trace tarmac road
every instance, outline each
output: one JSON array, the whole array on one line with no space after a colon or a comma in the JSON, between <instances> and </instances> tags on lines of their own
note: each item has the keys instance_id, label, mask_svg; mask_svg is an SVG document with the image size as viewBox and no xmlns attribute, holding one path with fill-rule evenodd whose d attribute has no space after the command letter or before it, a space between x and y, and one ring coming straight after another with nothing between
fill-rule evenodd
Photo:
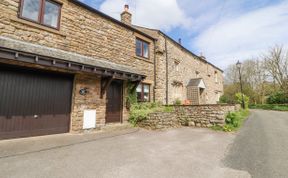
<instances>
[{"instance_id":1,"label":"tarmac road","mask_svg":"<svg viewBox=\"0 0 288 178\"><path fill-rule=\"evenodd\" d=\"M254 178L284 178L288 177L288 112L267 111L261 110L254 110L249 118L244 125L244 126L237 135L232 145L228 154L224 160L224 164L229 167L233 169L239 170L246 171Z\"/></svg>"}]
</instances>

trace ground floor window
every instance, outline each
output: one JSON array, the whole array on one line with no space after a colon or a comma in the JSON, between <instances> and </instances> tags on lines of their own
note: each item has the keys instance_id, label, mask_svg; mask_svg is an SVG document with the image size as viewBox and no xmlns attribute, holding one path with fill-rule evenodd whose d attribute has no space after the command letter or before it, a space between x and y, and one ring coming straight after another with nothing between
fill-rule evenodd
<instances>
[{"instance_id":1,"label":"ground floor window","mask_svg":"<svg viewBox=\"0 0 288 178\"><path fill-rule=\"evenodd\" d=\"M137 98L138 102L149 102L150 100L150 85L148 84L140 83L137 88L136 90L137 94Z\"/></svg>"}]
</instances>

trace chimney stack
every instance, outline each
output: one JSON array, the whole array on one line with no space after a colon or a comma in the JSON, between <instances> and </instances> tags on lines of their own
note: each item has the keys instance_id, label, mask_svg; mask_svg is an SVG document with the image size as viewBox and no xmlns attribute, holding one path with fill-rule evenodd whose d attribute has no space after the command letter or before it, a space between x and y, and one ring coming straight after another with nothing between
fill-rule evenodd
<instances>
[{"instance_id":1,"label":"chimney stack","mask_svg":"<svg viewBox=\"0 0 288 178\"><path fill-rule=\"evenodd\" d=\"M126 4L124 7L124 10L121 14L121 22L122 22L128 25L132 25L132 15L129 11L129 5Z\"/></svg>"}]
</instances>

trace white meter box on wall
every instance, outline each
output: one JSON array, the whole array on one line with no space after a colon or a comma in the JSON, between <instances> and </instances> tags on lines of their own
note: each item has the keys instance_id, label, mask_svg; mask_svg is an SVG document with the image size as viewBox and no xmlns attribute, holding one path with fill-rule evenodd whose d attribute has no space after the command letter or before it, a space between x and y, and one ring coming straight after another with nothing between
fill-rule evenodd
<instances>
[{"instance_id":1,"label":"white meter box on wall","mask_svg":"<svg viewBox=\"0 0 288 178\"><path fill-rule=\"evenodd\" d=\"M96 110L84 110L83 126L83 129L91 129L96 128Z\"/></svg>"}]
</instances>

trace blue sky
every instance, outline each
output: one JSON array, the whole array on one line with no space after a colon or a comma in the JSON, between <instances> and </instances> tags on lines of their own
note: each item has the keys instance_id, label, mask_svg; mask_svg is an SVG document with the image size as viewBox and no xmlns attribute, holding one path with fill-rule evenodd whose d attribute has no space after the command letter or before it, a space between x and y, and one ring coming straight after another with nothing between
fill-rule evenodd
<instances>
[{"instance_id":1,"label":"blue sky","mask_svg":"<svg viewBox=\"0 0 288 178\"><path fill-rule=\"evenodd\" d=\"M133 23L137 25L160 29L175 40L182 39L182 44L196 54L204 54L209 61L224 69L230 64L234 63L238 60L243 60L261 56L266 51L277 44L285 47L288 46L288 0L189 0L81 0L91 6L119 20L124 5L129 3L131 12L133 15Z\"/></svg>"}]
</instances>

